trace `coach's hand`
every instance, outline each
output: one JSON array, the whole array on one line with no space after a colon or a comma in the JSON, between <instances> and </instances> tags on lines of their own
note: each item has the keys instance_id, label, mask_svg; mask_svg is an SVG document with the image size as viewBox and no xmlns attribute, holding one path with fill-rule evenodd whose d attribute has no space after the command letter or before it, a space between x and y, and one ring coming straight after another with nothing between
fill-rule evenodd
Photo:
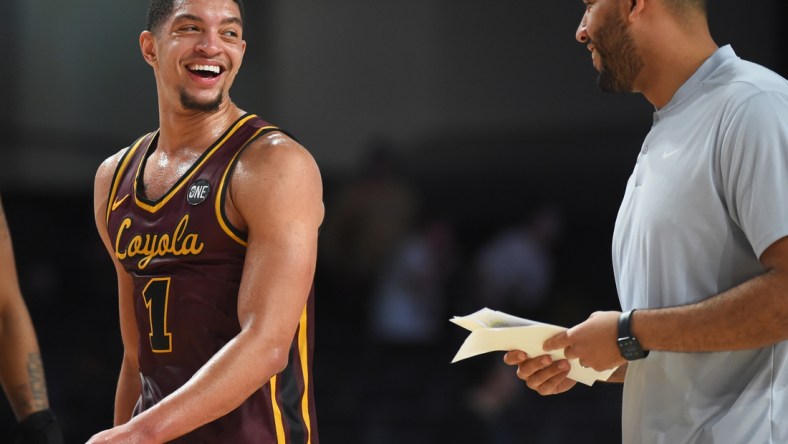
<instances>
[{"instance_id":1,"label":"coach's hand","mask_svg":"<svg viewBox=\"0 0 788 444\"><path fill-rule=\"evenodd\" d=\"M508 351L503 358L506 364L518 367L516 374L521 379L525 381L528 387L542 395L551 395L565 392L575 386L577 382L567 377L570 367L568 361L563 359L554 362L549 355L545 355L531 358L530 359L524 351Z\"/></svg>"},{"instance_id":2,"label":"coach's hand","mask_svg":"<svg viewBox=\"0 0 788 444\"><path fill-rule=\"evenodd\" d=\"M545 341L543 346L545 351L549 351L563 349L566 360L579 359L580 365L602 371L615 368L627 362L621 355L617 345L619 312L614 311L595 312L585 321Z\"/></svg>"}]
</instances>

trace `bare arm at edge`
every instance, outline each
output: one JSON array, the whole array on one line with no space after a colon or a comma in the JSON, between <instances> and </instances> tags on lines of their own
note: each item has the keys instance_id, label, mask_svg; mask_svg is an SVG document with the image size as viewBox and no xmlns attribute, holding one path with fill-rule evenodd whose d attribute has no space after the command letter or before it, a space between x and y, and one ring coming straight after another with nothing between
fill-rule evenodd
<instances>
[{"instance_id":1,"label":"bare arm at edge","mask_svg":"<svg viewBox=\"0 0 788 444\"><path fill-rule=\"evenodd\" d=\"M22 296L18 281L11 238L2 206L0 201L0 274L0 327L0 381L18 421L22 420L33 413L49 408L43 364L34 328Z\"/></svg>"}]
</instances>

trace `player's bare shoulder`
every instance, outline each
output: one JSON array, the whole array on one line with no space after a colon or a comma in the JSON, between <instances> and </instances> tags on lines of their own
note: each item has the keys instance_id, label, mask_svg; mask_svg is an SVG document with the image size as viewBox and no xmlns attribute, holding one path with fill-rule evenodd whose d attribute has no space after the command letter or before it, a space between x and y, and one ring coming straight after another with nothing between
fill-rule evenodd
<instances>
[{"instance_id":1,"label":"player's bare shoulder","mask_svg":"<svg viewBox=\"0 0 788 444\"><path fill-rule=\"evenodd\" d=\"M273 131L251 142L244 150L240 156L233 175L231 186L244 187L251 187L259 191L261 187L277 187L297 178L305 186L317 186L322 194L322 189L320 173L316 162L307 149L290 137L279 131Z\"/></svg>"},{"instance_id":2,"label":"player's bare shoulder","mask_svg":"<svg viewBox=\"0 0 788 444\"><path fill-rule=\"evenodd\" d=\"M240 155L229 185L230 199L238 211L246 216L251 212L264 209L278 211L284 208L302 207L303 212L321 220L323 216L322 197L322 179L316 161L307 149L287 135L279 131L273 131L251 142Z\"/></svg>"},{"instance_id":3,"label":"player's bare shoulder","mask_svg":"<svg viewBox=\"0 0 788 444\"><path fill-rule=\"evenodd\" d=\"M94 183L94 211L97 217L97 221L104 219L98 216L103 215L106 211L112 180L120 162L129 149L129 147L126 147L104 160L99 166L96 173Z\"/></svg>"},{"instance_id":4,"label":"player's bare shoulder","mask_svg":"<svg viewBox=\"0 0 788 444\"><path fill-rule=\"evenodd\" d=\"M267 176L272 173L278 172L283 174L293 168L297 169L302 168L307 175L314 174L319 178L319 171L315 160L306 148L284 133L279 131L273 131L251 142L244 150L239 159L236 176L253 172Z\"/></svg>"},{"instance_id":5,"label":"player's bare shoulder","mask_svg":"<svg viewBox=\"0 0 788 444\"><path fill-rule=\"evenodd\" d=\"M97 170L95 180L97 186L99 182L106 182L107 186L108 187L117 168L120 161L130 148L127 147L120 150L103 161L99 166Z\"/></svg>"}]
</instances>

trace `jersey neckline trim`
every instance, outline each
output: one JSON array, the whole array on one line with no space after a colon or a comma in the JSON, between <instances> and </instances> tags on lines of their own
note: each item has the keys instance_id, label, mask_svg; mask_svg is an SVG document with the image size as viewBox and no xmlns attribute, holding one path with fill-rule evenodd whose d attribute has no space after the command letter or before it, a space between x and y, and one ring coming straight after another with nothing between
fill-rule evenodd
<instances>
[{"instance_id":1,"label":"jersey neckline trim","mask_svg":"<svg viewBox=\"0 0 788 444\"><path fill-rule=\"evenodd\" d=\"M145 148L145 152L142 159L139 164L134 179L134 198L135 202L138 207L151 213L155 213L174 197L194 175L199 168L234 134L247 122L252 119L257 117L256 115L247 113L242 116L219 137L176 182L170 189L159 198L155 200L146 198L142 192L144 167L149 157L155 150L151 150L151 148L157 140L159 135L159 129L155 132Z\"/></svg>"}]
</instances>

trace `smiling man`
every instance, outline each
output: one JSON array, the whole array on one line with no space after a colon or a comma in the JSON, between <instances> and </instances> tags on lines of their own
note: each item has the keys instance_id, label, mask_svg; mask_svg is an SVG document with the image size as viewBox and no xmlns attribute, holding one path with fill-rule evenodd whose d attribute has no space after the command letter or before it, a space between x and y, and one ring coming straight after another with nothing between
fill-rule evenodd
<instances>
[{"instance_id":1,"label":"smiling man","mask_svg":"<svg viewBox=\"0 0 788 444\"><path fill-rule=\"evenodd\" d=\"M613 235L613 267L623 312L601 312L544 343L545 351L563 349L566 357L598 370L618 368L610 381L623 383L623 443L788 443L788 186L788 81L765 68L739 59L729 45L718 49L709 32L704 0L584 0L585 12L575 37L590 50L602 90L619 93L640 92L656 108L653 125L642 146L619 211ZM566 392L576 384L568 378L569 362L511 351L505 357L529 387L544 395Z\"/></svg>"},{"instance_id":2,"label":"smiling man","mask_svg":"<svg viewBox=\"0 0 788 444\"><path fill-rule=\"evenodd\" d=\"M91 443L151 443L172 442L205 443L318 443L312 385L313 319L313 283L319 227L323 219L322 186L319 171L311 155L284 132L236 106L228 95L245 52L243 6L240 0L151 0L147 28L140 36L141 53L156 77L160 126L105 161L98 169L95 182L95 215L99 233L117 269L120 321L124 352L115 401L115 427L93 436Z\"/></svg>"}]
</instances>

